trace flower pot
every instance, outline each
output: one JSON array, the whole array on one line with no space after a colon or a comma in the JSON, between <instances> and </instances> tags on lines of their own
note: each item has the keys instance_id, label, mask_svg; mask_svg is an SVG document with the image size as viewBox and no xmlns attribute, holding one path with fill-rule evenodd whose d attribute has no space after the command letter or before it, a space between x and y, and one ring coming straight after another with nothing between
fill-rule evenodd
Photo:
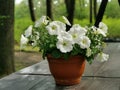
<instances>
[{"instance_id":1,"label":"flower pot","mask_svg":"<svg viewBox=\"0 0 120 90\"><path fill-rule=\"evenodd\" d=\"M64 58L57 58L59 59L54 58L50 55L48 55L47 58L49 65L50 71L53 76L55 80L56 84L63 85L70 85L79 84L81 79L81 77L84 71L85 65L85 61L84 57L80 56L72 56L67 60L62 59Z\"/></svg>"}]
</instances>

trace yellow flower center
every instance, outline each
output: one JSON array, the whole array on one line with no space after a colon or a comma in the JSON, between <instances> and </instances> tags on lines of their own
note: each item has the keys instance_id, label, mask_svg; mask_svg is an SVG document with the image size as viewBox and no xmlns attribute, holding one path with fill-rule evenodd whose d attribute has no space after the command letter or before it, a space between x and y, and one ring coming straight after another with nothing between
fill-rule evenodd
<instances>
[{"instance_id":1,"label":"yellow flower center","mask_svg":"<svg viewBox=\"0 0 120 90\"><path fill-rule=\"evenodd\" d=\"M54 25L52 26L52 30L56 30L57 27Z\"/></svg>"},{"instance_id":2,"label":"yellow flower center","mask_svg":"<svg viewBox=\"0 0 120 90\"><path fill-rule=\"evenodd\" d=\"M78 36L75 34L73 34L72 37L75 38Z\"/></svg>"}]
</instances>

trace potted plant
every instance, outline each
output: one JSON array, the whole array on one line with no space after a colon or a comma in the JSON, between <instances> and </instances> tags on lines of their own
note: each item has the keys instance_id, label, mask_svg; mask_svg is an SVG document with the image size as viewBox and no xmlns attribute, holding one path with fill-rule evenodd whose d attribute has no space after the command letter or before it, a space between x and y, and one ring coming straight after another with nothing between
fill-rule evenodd
<instances>
[{"instance_id":1,"label":"potted plant","mask_svg":"<svg viewBox=\"0 0 120 90\"><path fill-rule=\"evenodd\" d=\"M44 59L46 56L49 63L50 70L55 79L55 80L57 84L66 85L70 85L77 84L80 82L82 74L84 71L85 64L85 60L89 62L91 64L95 57L100 57L98 58L102 60L100 61L106 61L108 58L110 56L102 52L103 48L104 48L105 44L103 41L103 38L107 36L107 27L104 23L100 22L99 27L91 26L93 27L83 27L78 24L71 25L67 19L67 18L63 16L63 22L59 21L52 21L45 16L43 16L37 21L36 21L34 25L30 25L26 31L25 29L25 33L21 35L21 48L22 48L28 43L32 45L34 47L38 46L40 50L42 53ZM69 30L66 30L66 25L68 25L70 26Z\"/></svg>"}]
</instances>

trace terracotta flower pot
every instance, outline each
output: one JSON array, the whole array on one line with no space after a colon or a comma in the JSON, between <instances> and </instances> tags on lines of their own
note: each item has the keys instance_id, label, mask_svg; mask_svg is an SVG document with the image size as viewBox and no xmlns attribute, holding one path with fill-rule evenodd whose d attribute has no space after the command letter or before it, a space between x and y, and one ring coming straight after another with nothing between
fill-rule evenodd
<instances>
[{"instance_id":1,"label":"terracotta flower pot","mask_svg":"<svg viewBox=\"0 0 120 90\"><path fill-rule=\"evenodd\" d=\"M81 77L84 71L85 65L85 61L84 57L80 56L73 56L68 59L70 60L65 60L62 58L57 58L59 59L54 58L50 55L48 55L47 58L49 65L50 70L56 82L56 84L63 85L72 85L80 83Z\"/></svg>"}]
</instances>

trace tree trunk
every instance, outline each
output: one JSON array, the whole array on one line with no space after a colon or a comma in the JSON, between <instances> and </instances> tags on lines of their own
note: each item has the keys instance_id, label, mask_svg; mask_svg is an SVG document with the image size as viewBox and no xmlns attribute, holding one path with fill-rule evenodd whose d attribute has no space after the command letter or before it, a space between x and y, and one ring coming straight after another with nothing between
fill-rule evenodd
<instances>
[{"instance_id":1,"label":"tree trunk","mask_svg":"<svg viewBox=\"0 0 120 90\"><path fill-rule=\"evenodd\" d=\"M72 26L73 22L74 15L75 5L75 0L65 0L66 7L68 16L67 17L67 18L71 24ZM67 24L67 32L71 26L68 26Z\"/></svg>"},{"instance_id":2,"label":"tree trunk","mask_svg":"<svg viewBox=\"0 0 120 90\"><path fill-rule=\"evenodd\" d=\"M75 0L65 0L66 7L68 15L67 17L70 23L73 24L74 13L75 7Z\"/></svg>"},{"instance_id":3,"label":"tree trunk","mask_svg":"<svg viewBox=\"0 0 120 90\"><path fill-rule=\"evenodd\" d=\"M97 11L97 0L94 0L94 18L96 21Z\"/></svg>"},{"instance_id":4,"label":"tree trunk","mask_svg":"<svg viewBox=\"0 0 120 90\"><path fill-rule=\"evenodd\" d=\"M47 13L46 11L48 17L52 19L53 21L52 9L52 0L46 0L46 4L47 8L46 6L47 11L46 9Z\"/></svg>"},{"instance_id":5,"label":"tree trunk","mask_svg":"<svg viewBox=\"0 0 120 90\"><path fill-rule=\"evenodd\" d=\"M90 25L92 22L92 0L88 0L90 1Z\"/></svg>"},{"instance_id":6,"label":"tree trunk","mask_svg":"<svg viewBox=\"0 0 120 90\"><path fill-rule=\"evenodd\" d=\"M28 0L30 13L31 17L31 19L34 23L36 20L36 19L34 11L34 7L33 0Z\"/></svg>"},{"instance_id":7,"label":"tree trunk","mask_svg":"<svg viewBox=\"0 0 120 90\"><path fill-rule=\"evenodd\" d=\"M100 22L101 22L106 8L108 1L109 0L102 0L99 10L97 15L96 20L94 25L95 25L97 28Z\"/></svg>"},{"instance_id":8,"label":"tree trunk","mask_svg":"<svg viewBox=\"0 0 120 90\"><path fill-rule=\"evenodd\" d=\"M119 5L120 7L120 0L118 0Z\"/></svg>"},{"instance_id":9,"label":"tree trunk","mask_svg":"<svg viewBox=\"0 0 120 90\"><path fill-rule=\"evenodd\" d=\"M9 74L13 72L14 72L14 0L0 0L0 74Z\"/></svg>"}]
</instances>

